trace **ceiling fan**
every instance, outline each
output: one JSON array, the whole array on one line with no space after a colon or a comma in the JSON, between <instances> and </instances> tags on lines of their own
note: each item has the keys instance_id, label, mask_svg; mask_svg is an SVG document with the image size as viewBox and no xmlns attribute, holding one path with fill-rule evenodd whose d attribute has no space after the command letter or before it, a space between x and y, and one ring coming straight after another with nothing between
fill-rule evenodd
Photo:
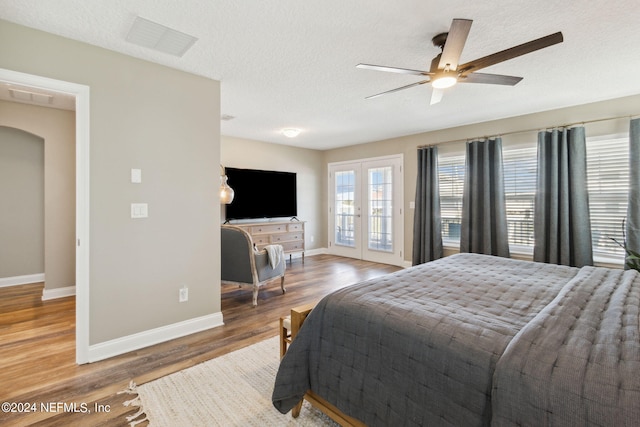
<instances>
[{"instance_id":1,"label":"ceiling fan","mask_svg":"<svg viewBox=\"0 0 640 427\"><path fill-rule=\"evenodd\" d=\"M428 83L432 85L431 105L441 101L444 89L459 83L477 83L507 85L513 86L523 79L519 77L493 74L477 73L480 69L563 42L563 33L558 32L463 64L458 63L473 21L466 19L454 19L448 33L441 33L432 38L432 43L442 51L432 61L429 71L417 70L368 64L358 64L356 68L415 75L426 76L427 79L367 97L369 99Z\"/></svg>"}]
</instances>

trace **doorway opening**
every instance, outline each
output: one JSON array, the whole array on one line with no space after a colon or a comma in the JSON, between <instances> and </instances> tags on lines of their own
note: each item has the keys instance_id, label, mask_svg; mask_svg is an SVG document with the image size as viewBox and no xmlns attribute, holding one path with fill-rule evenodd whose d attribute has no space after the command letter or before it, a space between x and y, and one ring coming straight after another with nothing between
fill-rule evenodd
<instances>
[{"instance_id":1,"label":"doorway opening","mask_svg":"<svg viewBox=\"0 0 640 427\"><path fill-rule=\"evenodd\" d=\"M76 154L75 164L76 170L76 193L75 197L76 221L75 227L76 233L75 257L76 325L76 364L88 363L89 341L89 198L90 194L89 179L89 87L84 85L4 69L0 69L0 82L71 95L75 97L75 106L76 118L75 122Z\"/></svg>"}]
</instances>

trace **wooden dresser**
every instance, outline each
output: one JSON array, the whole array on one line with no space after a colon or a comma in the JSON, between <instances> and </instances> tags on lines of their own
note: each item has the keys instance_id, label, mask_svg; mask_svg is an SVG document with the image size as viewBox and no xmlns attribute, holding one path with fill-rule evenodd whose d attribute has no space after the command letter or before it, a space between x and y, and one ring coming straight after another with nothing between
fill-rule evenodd
<instances>
[{"instance_id":1,"label":"wooden dresser","mask_svg":"<svg viewBox=\"0 0 640 427\"><path fill-rule=\"evenodd\" d=\"M232 224L245 230L250 234L255 245L260 249L269 244L278 244L283 246L285 254L289 254L291 262L291 254L301 252L303 264L304 262L305 240L305 222L301 221L287 221L277 222L246 223Z\"/></svg>"}]
</instances>

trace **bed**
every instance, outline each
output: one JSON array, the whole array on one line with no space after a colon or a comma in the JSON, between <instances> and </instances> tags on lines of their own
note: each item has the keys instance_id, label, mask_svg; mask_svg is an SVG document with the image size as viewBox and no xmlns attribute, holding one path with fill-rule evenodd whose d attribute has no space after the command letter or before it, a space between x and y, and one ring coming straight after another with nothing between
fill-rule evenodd
<instances>
[{"instance_id":1,"label":"bed","mask_svg":"<svg viewBox=\"0 0 640 427\"><path fill-rule=\"evenodd\" d=\"M317 397L340 413L370 426L404 425L408 426L555 425L638 425L640 421L640 277L637 272L591 267L576 268L473 254L459 254L343 288L322 299L311 312L280 364L272 396L273 404L281 413L288 413L305 395Z\"/></svg>"}]
</instances>

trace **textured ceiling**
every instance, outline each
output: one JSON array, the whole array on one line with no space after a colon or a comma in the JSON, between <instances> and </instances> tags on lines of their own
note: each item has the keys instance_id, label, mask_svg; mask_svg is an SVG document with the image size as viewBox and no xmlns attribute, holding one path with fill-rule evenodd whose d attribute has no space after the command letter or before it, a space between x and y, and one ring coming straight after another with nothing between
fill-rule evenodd
<instances>
[{"instance_id":1,"label":"textured ceiling","mask_svg":"<svg viewBox=\"0 0 640 427\"><path fill-rule=\"evenodd\" d=\"M600 2L589 0L488 1L448 0L326 0L313 2L297 0L110 0L0 0L0 18L222 81L221 112L236 119L221 122L224 135L319 149L326 149L591 102L640 93L640 8L635 0ZM447 31L453 18L466 18L474 21L461 58L462 63L559 31L564 33L564 43L486 68L482 72L522 76L524 80L514 87L463 83L447 90L441 103L429 107L430 86L424 85L370 100L364 97L418 81L421 77L355 69L359 62L425 70L438 51L431 43L432 36ZM199 38L183 58L160 53L128 43L124 38L137 15ZM301 135L290 140L278 132L285 127L302 128Z\"/></svg>"}]
</instances>

